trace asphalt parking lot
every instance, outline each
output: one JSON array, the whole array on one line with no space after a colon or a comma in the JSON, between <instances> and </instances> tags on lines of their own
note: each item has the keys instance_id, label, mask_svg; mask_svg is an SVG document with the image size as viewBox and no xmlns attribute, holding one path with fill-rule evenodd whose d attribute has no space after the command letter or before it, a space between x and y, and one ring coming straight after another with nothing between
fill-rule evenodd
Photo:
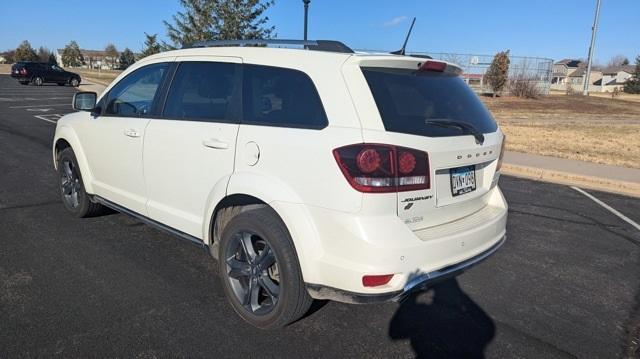
<instances>
[{"instance_id":1,"label":"asphalt parking lot","mask_svg":"<svg viewBox=\"0 0 640 359\"><path fill-rule=\"evenodd\" d=\"M69 111L73 88L53 86L22 86L6 75L0 75L0 358L29 357L280 357L365 357L369 358L442 357L610 358L640 356L637 344L640 327L640 231L571 187L506 177L500 183L509 204L508 241L496 255L455 279L443 283L400 304L353 305L317 302L307 317L279 331L259 331L241 321L226 302L211 258L200 247L181 241L118 213L90 219L75 219L66 214L58 197L56 177L52 167L51 148L56 119ZM588 191L634 221L640 223L640 199Z\"/></svg>"}]
</instances>

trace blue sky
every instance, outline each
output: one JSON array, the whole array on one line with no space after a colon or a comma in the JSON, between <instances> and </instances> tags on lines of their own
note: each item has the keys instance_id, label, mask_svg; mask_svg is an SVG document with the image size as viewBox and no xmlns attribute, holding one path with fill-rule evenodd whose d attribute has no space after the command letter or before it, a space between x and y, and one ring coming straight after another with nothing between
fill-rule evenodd
<instances>
[{"instance_id":1,"label":"blue sky","mask_svg":"<svg viewBox=\"0 0 640 359\"><path fill-rule=\"evenodd\" d=\"M396 49L400 47L413 16L418 17L408 48L415 51L491 54L504 49L510 49L513 55L548 57L556 60L564 57L585 58L587 53L596 0L487 0L483 1L471 0L443 1L427 0L312 0L310 6L309 37L320 39L339 39L356 49ZM71 40L76 40L82 48L102 49L111 41L120 49L128 47L137 52L143 46L144 32L157 33L163 38L165 30L161 20L168 19L179 9L178 0L109 0L105 1L85 0L31 0L27 3L20 1L7 1L2 4L0 15L0 51L16 47L25 38L35 47L61 48ZM633 59L640 51L640 40L637 25L640 21L640 0L603 0L595 57L600 63L606 63L611 56L621 54ZM301 0L276 0L275 5L268 12L271 24L276 26L278 38L302 38L303 8Z\"/></svg>"}]
</instances>

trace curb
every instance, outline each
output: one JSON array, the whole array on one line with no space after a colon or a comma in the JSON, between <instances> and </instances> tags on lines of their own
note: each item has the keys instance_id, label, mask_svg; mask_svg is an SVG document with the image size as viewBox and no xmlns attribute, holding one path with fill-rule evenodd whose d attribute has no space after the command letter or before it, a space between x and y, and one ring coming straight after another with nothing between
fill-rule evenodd
<instances>
[{"instance_id":1,"label":"curb","mask_svg":"<svg viewBox=\"0 0 640 359\"><path fill-rule=\"evenodd\" d=\"M94 83L105 86L109 86L112 81L103 80L94 78L92 77L82 76L83 79L86 79Z\"/></svg>"},{"instance_id":2,"label":"curb","mask_svg":"<svg viewBox=\"0 0 640 359\"><path fill-rule=\"evenodd\" d=\"M572 185L588 189L610 192L640 198L640 183L614 180L603 178L550 170L524 166L515 165L504 163L501 169L502 174L523 178L567 185Z\"/></svg>"}]
</instances>

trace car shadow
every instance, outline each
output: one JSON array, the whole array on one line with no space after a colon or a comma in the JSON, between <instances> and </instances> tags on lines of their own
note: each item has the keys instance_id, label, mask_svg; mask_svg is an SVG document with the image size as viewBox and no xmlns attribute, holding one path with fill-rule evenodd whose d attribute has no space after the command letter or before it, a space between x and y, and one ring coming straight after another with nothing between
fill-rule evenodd
<instances>
[{"instance_id":1,"label":"car shadow","mask_svg":"<svg viewBox=\"0 0 640 359\"><path fill-rule=\"evenodd\" d=\"M417 358L483 358L485 349L489 342L494 338L496 329L494 322L481 307L472 300L460 287L455 278L437 284L425 291L411 295L402 302L391 320L389 331L389 336L394 340L404 340L409 339Z\"/></svg>"}]
</instances>

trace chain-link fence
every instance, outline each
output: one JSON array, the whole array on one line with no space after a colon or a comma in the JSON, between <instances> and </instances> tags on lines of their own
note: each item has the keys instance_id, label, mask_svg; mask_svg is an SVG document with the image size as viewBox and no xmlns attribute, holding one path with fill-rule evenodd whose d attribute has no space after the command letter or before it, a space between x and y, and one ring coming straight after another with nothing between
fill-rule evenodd
<instances>
[{"instance_id":1,"label":"chain-link fence","mask_svg":"<svg viewBox=\"0 0 640 359\"><path fill-rule=\"evenodd\" d=\"M476 92L483 93L490 93L491 89L486 82L484 76L490 66L494 56L490 55L467 54L445 53L419 52L407 52L411 54L422 55L427 55L435 59L446 61L456 64L462 68L464 72L462 76L465 80ZM529 82L534 82L538 88L541 94L548 94L551 84L553 64L553 60L548 58L513 56L509 56L510 61L509 72L509 79L525 79ZM363 50L369 52L386 52L384 51L371 51Z\"/></svg>"}]
</instances>

